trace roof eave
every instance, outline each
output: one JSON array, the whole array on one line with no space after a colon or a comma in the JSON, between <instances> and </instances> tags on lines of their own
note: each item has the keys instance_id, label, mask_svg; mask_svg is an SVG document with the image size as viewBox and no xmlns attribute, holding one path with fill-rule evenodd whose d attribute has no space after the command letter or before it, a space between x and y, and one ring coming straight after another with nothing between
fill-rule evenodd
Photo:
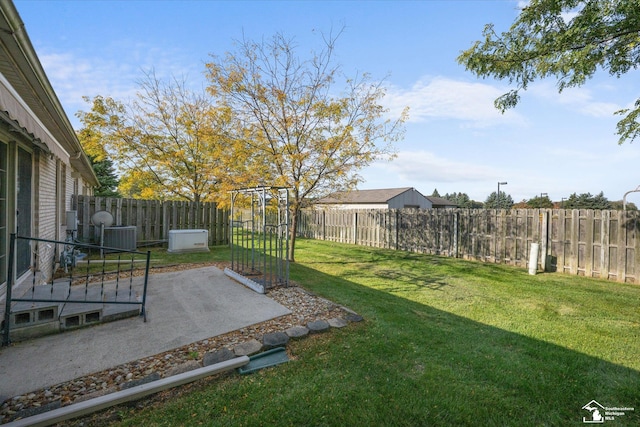
<instances>
[{"instance_id":1,"label":"roof eave","mask_svg":"<svg viewBox=\"0 0 640 427\"><path fill-rule=\"evenodd\" d=\"M37 105L29 105L32 110L48 128L58 141L69 154L72 167L79 171L88 182L96 187L99 183L97 177L88 158L82 148L75 132L54 90L47 77L24 27L24 24L12 2L1 1L0 6L0 12L9 28L3 30L12 42L8 47L21 69L18 74L34 93L41 104ZM27 97L23 97L27 103Z\"/></svg>"}]
</instances>

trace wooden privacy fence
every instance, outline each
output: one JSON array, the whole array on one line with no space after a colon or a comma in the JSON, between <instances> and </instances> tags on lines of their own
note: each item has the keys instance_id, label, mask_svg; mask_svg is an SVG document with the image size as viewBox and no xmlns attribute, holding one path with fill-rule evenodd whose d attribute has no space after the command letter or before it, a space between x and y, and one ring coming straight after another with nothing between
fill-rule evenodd
<instances>
[{"instance_id":1,"label":"wooden privacy fence","mask_svg":"<svg viewBox=\"0 0 640 427\"><path fill-rule=\"evenodd\" d=\"M169 230L196 229L208 229L209 246L228 244L229 240L228 221L228 211L217 208L215 203L200 203L181 201L164 201L98 197L90 196L79 196L72 199L72 207L77 210L78 222L78 238L86 242L93 241L95 237L95 227L91 222L91 218L94 213L102 210L110 212L114 219L114 226L136 226L136 242L141 243L148 243L164 241L168 239Z\"/></svg>"},{"instance_id":2,"label":"wooden privacy fence","mask_svg":"<svg viewBox=\"0 0 640 427\"><path fill-rule=\"evenodd\" d=\"M406 209L402 210L306 210L301 213L298 224L298 234L304 237L376 247L411 251L527 267L532 243L540 244L538 263L540 269L625 282L639 283L640 241L638 234L640 214L636 211L566 210L536 209L492 210L482 209L430 209L426 210Z\"/></svg>"}]
</instances>

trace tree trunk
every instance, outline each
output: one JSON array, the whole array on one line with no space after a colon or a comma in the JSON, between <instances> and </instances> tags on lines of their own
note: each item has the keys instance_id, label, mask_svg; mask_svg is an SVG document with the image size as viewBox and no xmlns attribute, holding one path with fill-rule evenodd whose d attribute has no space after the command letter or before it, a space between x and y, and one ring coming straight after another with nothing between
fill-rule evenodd
<instances>
[{"instance_id":1,"label":"tree trunk","mask_svg":"<svg viewBox=\"0 0 640 427\"><path fill-rule=\"evenodd\" d=\"M288 261L295 262L295 256L294 258L295 250L295 246L297 231L299 211L300 210L297 204L292 207L291 212L291 222L289 230L290 230L290 241L289 248L287 256L288 256Z\"/></svg>"}]
</instances>

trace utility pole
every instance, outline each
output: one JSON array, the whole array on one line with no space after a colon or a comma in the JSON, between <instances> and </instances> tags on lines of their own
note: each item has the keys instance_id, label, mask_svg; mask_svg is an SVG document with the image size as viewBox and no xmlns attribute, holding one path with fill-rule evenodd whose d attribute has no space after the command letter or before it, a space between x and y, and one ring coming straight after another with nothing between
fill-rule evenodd
<instances>
[{"instance_id":1,"label":"utility pole","mask_svg":"<svg viewBox=\"0 0 640 427\"><path fill-rule=\"evenodd\" d=\"M509 183L505 182L498 182L497 199L497 206L498 210L501 206L500 193L500 186L502 185L506 185Z\"/></svg>"},{"instance_id":2,"label":"utility pole","mask_svg":"<svg viewBox=\"0 0 640 427\"><path fill-rule=\"evenodd\" d=\"M548 199L548 193L540 193L539 206L539 208L542 208L543 202L543 197L547 197Z\"/></svg>"}]
</instances>

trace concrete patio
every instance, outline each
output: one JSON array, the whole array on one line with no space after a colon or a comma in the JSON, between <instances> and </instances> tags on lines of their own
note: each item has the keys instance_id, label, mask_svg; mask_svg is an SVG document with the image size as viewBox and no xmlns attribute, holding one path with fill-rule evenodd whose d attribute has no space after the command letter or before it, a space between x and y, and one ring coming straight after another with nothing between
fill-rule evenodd
<instances>
[{"instance_id":1,"label":"concrete patio","mask_svg":"<svg viewBox=\"0 0 640 427\"><path fill-rule=\"evenodd\" d=\"M196 269L157 274L149 276L147 300L147 323L140 317L134 317L16 343L0 350L0 401L6 398L47 387L85 375L139 359L285 315L291 313L288 309L264 295L259 294L232 280L215 266Z\"/></svg>"}]
</instances>

